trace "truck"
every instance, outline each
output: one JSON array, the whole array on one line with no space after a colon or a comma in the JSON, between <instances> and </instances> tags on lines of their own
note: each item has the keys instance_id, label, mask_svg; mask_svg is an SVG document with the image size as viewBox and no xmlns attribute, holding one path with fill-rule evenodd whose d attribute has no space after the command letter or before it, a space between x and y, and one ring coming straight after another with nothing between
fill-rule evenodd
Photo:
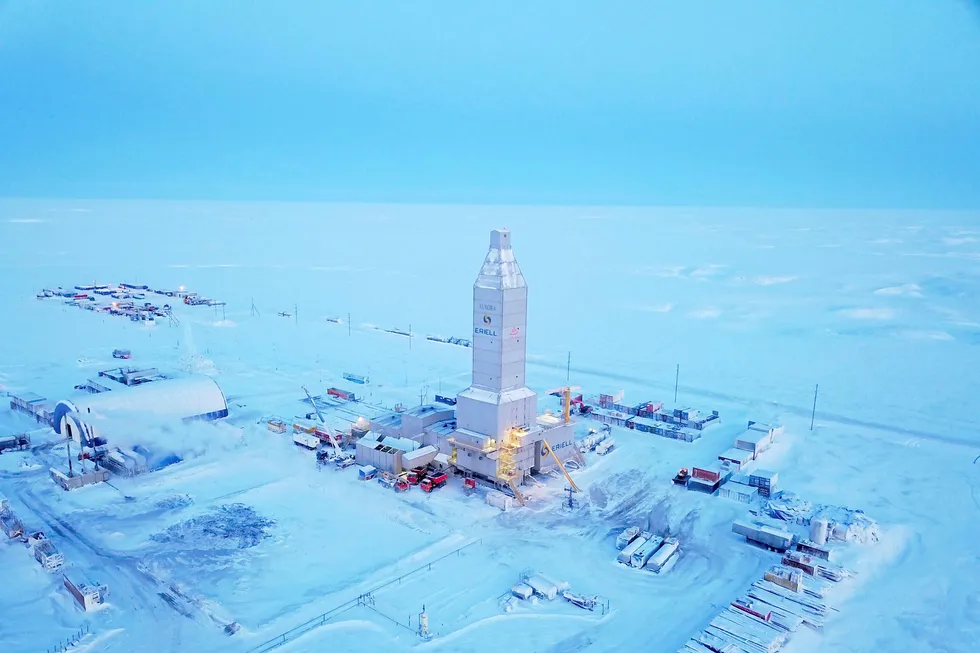
<instances>
[{"instance_id":1,"label":"truck","mask_svg":"<svg viewBox=\"0 0 980 653\"><path fill-rule=\"evenodd\" d=\"M424 466L414 468L407 474L406 478L407 482L413 485L418 485L425 479L428 472L428 467Z\"/></svg>"},{"instance_id":2,"label":"truck","mask_svg":"<svg viewBox=\"0 0 980 653\"><path fill-rule=\"evenodd\" d=\"M743 535L747 540L777 551L784 551L790 548L794 541L794 535L789 532L757 522L747 522L740 520L734 520L732 527L732 531L737 534Z\"/></svg>"},{"instance_id":3,"label":"truck","mask_svg":"<svg viewBox=\"0 0 980 653\"><path fill-rule=\"evenodd\" d=\"M448 474L445 472L439 472L428 476L420 482L420 489L426 492L431 492L435 489L444 486L448 480Z\"/></svg>"},{"instance_id":4,"label":"truck","mask_svg":"<svg viewBox=\"0 0 980 653\"><path fill-rule=\"evenodd\" d=\"M113 358L118 359L131 359L132 355L130 350L122 349L114 349L112 353Z\"/></svg>"},{"instance_id":5,"label":"truck","mask_svg":"<svg viewBox=\"0 0 980 653\"><path fill-rule=\"evenodd\" d=\"M301 432L294 434L293 441L295 445L311 450L316 450L320 444L320 438L305 432Z\"/></svg>"}]
</instances>

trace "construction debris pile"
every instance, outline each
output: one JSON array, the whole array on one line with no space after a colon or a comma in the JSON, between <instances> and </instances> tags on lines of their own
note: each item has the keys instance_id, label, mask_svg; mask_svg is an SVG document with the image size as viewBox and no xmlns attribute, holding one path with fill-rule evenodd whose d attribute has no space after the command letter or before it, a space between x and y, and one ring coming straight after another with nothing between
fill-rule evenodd
<instances>
[{"instance_id":1,"label":"construction debris pile","mask_svg":"<svg viewBox=\"0 0 980 653\"><path fill-rule=\"evenodd\" d=\"M877 522L861 511L832 505L815 505L792 492L778 491L764 504L763 509L766 514L776 519L802 525L809 525L818 520L826 521L826 535L827 539L866 544L872 544L879 541L879 528Z\"/></svg>"}]
</instances>

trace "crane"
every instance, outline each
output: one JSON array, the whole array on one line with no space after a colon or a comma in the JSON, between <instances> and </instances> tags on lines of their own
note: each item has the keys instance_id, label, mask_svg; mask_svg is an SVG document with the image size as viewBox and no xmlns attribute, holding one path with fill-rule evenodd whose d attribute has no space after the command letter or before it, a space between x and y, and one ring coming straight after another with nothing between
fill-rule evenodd
<instances>
[{"instance_id":1,"label":"crane","mask_svg":"<svg viewBox=\"0 0 980 653\"><path fill-rule=\"evenodd\" d=\"M571 393L582 388L579 386L566 386L550 390L546 394L558 396L562 397L563 409L563 415L564 423L568 424L571 420L570 412L571 410Z\"/></svg>"},{"instance_id":2,"label":"crane","mask_svg":"<svg viewBox=\"0 0 980 653\"><path fill-rule=\"evenodd\" d=\"M333 446L337 453L337 454L341 454L341 450L334 437L330 433L329 427L327 425L324 417L311 394L305 386L301 386L311 403L318 417L323 424L327 432L329 441Z\"/></svg>"},{"instance_id":3,"label":"crane","mask_svg":"<svg viewBox=\"0 0 980 653\"><path fill-rule=\"evenodd\" d=\"M552 456L568 482L575 492L581 492L580 488L575 483L566 469L560 458L555 453L551 446L546 440L542 439L542 455L550 454Z\"/></svg>"}]
</instances>

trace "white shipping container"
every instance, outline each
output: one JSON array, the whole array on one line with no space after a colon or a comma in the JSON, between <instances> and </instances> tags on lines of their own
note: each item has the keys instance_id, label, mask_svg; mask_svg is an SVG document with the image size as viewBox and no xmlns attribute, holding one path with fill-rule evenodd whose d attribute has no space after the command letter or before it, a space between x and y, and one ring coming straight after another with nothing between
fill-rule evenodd
<instances>
[{"instance_id":1,"label":"white shipping container","mask_svg":"<svg viewBox=\"0 0 980 653\"><path fill-rule=\"evenodd\" d=\"M679 547L679 543L677 539L673 538L668 538L648 560L645 568L657 573L661 572L667 564L675 555Z\"/></svg>"},{"instance_id":2,"label":"white shipping container","mask_svg":"<svg viewBox=\"0 0 980 653\"><path fill-rule=\"evenodd\" d=\"M617 558L618 562L629 565L633 555L647 540L641 536L635 539L620 552Z\"/></svg>"}]
</instances>

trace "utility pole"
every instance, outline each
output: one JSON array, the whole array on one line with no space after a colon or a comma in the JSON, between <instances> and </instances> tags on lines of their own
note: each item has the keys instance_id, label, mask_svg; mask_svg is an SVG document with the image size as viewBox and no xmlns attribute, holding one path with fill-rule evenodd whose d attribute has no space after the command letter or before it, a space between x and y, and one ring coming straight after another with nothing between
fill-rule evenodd
<instances>
[{"instance_id":1,"label":"utility pole","mask_svg":"<svg viewBox=\"0 0 980 653\"><path fill-rule=\"evenodd\" d=\"M568 383L570 379L570 352L569 350L567 359L566 378L566 383Z\"/></svg>"},{"instance_id":2,"label":"utility pole","mask_svg":"<svg viewBox=\"0 0 980 653\"><path fill-rule=\"evenodd\" d=\"M817 401L819 386L820 385L816 383L815 388L813 404L813 408L811 416L811 420L810 429L812 432L814 424Z\"/></svg>"},{"instance_id":3,"label":"utility pole","mask_svg":"<svg viewBox=\"0 0 980 653\"><path fill-rule=\"evenodd\" d=\"M260 314L256 307L254 303L254 297L250 299L251 303L251 317L261 316L260 315Z\"/></svg>"},{"instance_id":4,"label":"utility pole","mask_svg":"<svg viewBox=\"0 0 980 653\"><path fill-rule=\"evenodd\" d=\"M294 320L296 325L298 325L298 307L295 303L294 306Z\"/></svg>"},{"instance_id":5,"label":"utility pole","mask_svg":"<svg viewBox=\"0 0 980 653\"><path fill-rule=\"evenodd\" d=\"M676 367L675 380L675 384L674 403L677 403L678 392L679 376L679 362Z\"/></svg>"}]
</instances>

